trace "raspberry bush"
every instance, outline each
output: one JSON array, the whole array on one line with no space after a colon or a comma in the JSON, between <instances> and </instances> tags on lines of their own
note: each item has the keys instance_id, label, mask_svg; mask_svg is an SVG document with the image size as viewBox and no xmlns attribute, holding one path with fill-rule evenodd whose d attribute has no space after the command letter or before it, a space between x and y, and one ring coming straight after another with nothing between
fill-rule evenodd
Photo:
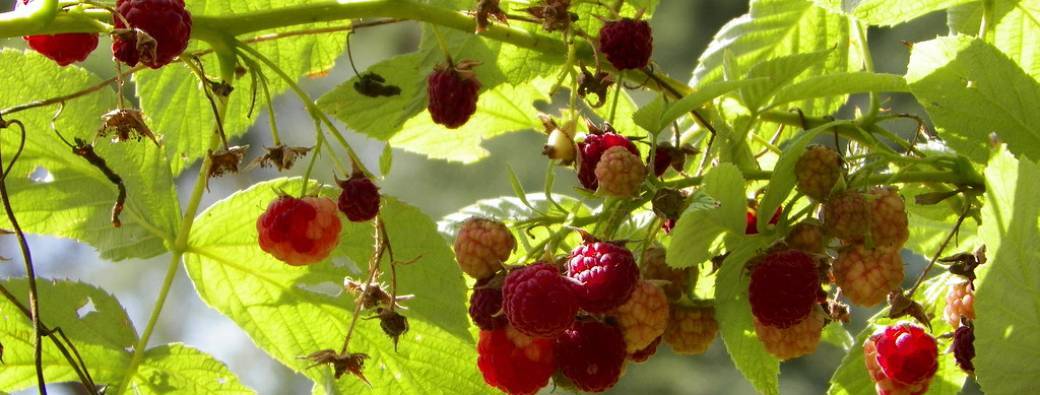
<instances>
[{"instance_id":1,"label":"raspberry bush","mask_svg":"<svg viewBox=\"0 0 1040 395\"><path fill-rule=\"evenodd\" d=\"M1040 137L1040 74L1031 39L1040 34L1033 1L864 1L752 0L733 22L685 19L674 10L707 6L671 0L572 1L544 0L417 1L13 0L0 21L0 67L0 232L7 264L0 271L0 393L72 391L78 393L392 393L528 394L551 391L638 393L653 371L655 384L671 385L659 372L698 370L697 377L721 377L733 365L747 380L746 386L681 388L683 393L738 391L779 394L781 362L802 359L782 369L819 393L955 393L973 379L985 393L1035 393L1039 296ZM224 315L236 329L211 328L191 306L204 306ZM875 62L879 36L910 55ZM803 365L835 370L829 382L809 383ZM705 46L701 31L677 35L676 26L708 27L720 28ZM238 336L246 358L217 359ZM92 253L102 260L123 263L94 269L77 259ZM923 41L904 32L930 29L945 35ZM209 340L201 343L173 328L196 329ZM675 64L693 65L692 78L674 73ZM933 29L940 19L919 16L947 12L946 27ZM139 288L156 300L127 302ZM134 290L114 289L124 277L135 280Z\"/></svg>"}]
</instances>

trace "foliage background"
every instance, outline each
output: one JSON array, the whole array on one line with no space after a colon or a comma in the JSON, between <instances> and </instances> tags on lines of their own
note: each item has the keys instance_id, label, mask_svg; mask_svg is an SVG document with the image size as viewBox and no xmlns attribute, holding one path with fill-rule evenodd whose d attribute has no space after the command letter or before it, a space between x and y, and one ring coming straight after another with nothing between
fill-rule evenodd
<instances>
[{"instance_id":1,"label":"foliage background","mask_svg":"<svg viewBox=\"0 0 1040 395\"><path fill-rule=\"evenodd\" d=\"M537 132L507 134L484 143L492 157L470 166L426 159L406 152L395 152L393 176L379 183L386 192L418 207L435 220L479 199L512 194L506 173L507 165L531 191L541 188L546 160L538 154L545 138ZM313 383L276 363L259 350L233 322L200 302L187 276L178 277L151 344L179 341L192 345L222 361L249 386L264 394L308 393ZM95 285L114 293L138 328L144 327L169 256L115 263L103 262L92 248L69 240L30 236L40 275L49 278L70 278ZM678 357L664 347L648 364L630 365L625 377L611 393L698 394L754 394L753 388L736 372L719 339L704 356ZM727 21L747 12L747 2L734 0L662 0L653 20L655 43L654 60L670 75L685 81L713 34ZM873 29L870 39L878 72L905 74L909 51L901 41L924 41L946 33L945 12L939 12L895 28ZM362 30L352 40L358 70L384 59L416 49L420 30L415 22ZM822 344L817 353L782 365L782 393L805 394L826 392L829 379L844 353L829 344ZM313 137L311 121L295 98L284 94L276 103L283 137L288 145L309 145ZM203 207L257 182L277 176L273 171L260 170L211 181L211 192L204 198ZM303 87L316 97L354 75L345 59L341 59L327 78L304 81ZM348 139L369 166L376 168L383 144L351 133ZM113 74L105 41L84 67L106 78ZM267 122L258 122L248 136L252 149L248 157L255 157L263 145L270 145ZM891 94L888 105L897 111L923 113L910 99ZM848 330L855 335L874 311L856 310ZM19 257L0 265L0 277L21 276ZM14 238L0 238L0 256L18 256ZM920 272L924 258L906 252L907 274ZM558 190L565 191L577 185L571 171L560 171ZM327 169L314 175L319 179L331 180L333 175ZM0 41L6 47L22 47L21 40ZM13 0L0 0L0 9L10 9ZM866 101L856 97L845 111ZM967 393L977 392L977 386L969 381ZM182 174L197 174L197 168Z\"/></svg>"}]
</instances>

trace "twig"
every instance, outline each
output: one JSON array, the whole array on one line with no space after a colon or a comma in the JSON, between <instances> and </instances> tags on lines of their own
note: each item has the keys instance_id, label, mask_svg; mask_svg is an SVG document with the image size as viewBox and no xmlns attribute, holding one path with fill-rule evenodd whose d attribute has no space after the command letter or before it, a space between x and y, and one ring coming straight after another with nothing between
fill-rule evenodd
<instances>
[{"instance_id":1,"label":"twig","mask_svg":"<svg viewBox=\"0 0 1040 395\"><path fill-rule=\"evenodd\" d=\"M955 225L939 247L929 263L916 280L914 285L906 295L907 299L912 299L912 297L936 262L942 256L945 249L954 236L958 233L960 227L967 217L971 208L970 204L964 208Z\"/></svg>"},{"instance_id":2,"label":"twig","mask_svg":"<svg viewBox=\"0 0 1040 395\"><path fill-rule=\"evenodd\" d=\"M369 262L368 273L367 278L364 284L365 287L371 286L375 278L379 271L379 266L383 256L388 247L384 238L385 232L381 216L377 215L375 219L375 230L374 235L375 241L374 250ZM357 323L360 317L360 313L365 303L366 292L362 291L359 297L355 302L355 308L340 354L347 353L348 346Z\"/></svg>"}]
</instances>

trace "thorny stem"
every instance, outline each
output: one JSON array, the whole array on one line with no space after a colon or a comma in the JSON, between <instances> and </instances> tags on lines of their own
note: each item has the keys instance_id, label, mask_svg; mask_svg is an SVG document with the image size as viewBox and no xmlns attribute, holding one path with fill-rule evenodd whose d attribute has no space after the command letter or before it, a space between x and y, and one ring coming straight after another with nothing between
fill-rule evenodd
<instances>
[{"instance_id":1,"label":"thorny stem","mask_svg":"<svg viewBox=\"0 0 1040 395\"><path fill-rule=\"evenodd\" d=\"M961 226L968 216L969 215L971 206L966 206L952 229L939 247L927 266L921 273L916 280L915 283L906 296L908 299L912 299L912 297L936 262L942 256L945 249L953 238L953 237L957 235Z\"/></svg>"},{"instance_id":2,"label":"thorny stem","mask_svg":"<svg viewBox=\"0 0 1040 395\"><path fill-rule=\"evenodd\" d=\"M367 277L363 286L368 287L372 285L379 271L379 266L383 256L388 247L387 240L384 238L386 234L381 216L377 215L374 221L374 250L369 262ZM341 349L340 354L347 353L349 343L357 323L360 317L360 313L365 303L366 292L363 289L355 302L354 312ZM392 304L397 302L391 299Z\"/></svg>"},{"instance_id":3,"label":"thorny stem","mask_svg":"<svg viewBox=\"0 0 1040 395\"><path fill-rule=\"evenodd\" d=\"M6 184L6 177L11 167L20 155L25 143L26 135L24 126L17 120L8 122L0 119L0 129L6 129L12 126L17 126L20 130L20 141L18 149L8 169L3 169L2 149L0 149L0 196L8 219L15 232L23 258L24 267L27 277L29 293L28 298L34 337L33 341L34 351L34 362L39 394L47 395L46 383L42 363L42 340L43 332L42 325L39 315L39 304L35 270L32 259L31 251L23 231L18 222L11 203Z\"/></svg>"}]
</instances>

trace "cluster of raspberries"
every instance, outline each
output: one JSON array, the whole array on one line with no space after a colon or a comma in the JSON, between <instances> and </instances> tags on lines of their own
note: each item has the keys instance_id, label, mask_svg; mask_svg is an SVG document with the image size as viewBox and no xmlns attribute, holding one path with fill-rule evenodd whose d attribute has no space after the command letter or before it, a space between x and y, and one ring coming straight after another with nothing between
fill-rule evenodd
<instances>
[{"instance_id":1,"label":"cluster of raspberries","mask_svg":"<svg viewBox=\"0 0 1040 395\"><path fill-rule=\"evenodd\" d=\"M644 251L642 272L631 251L621 245L587 237L560 265L543 262L507 269L504 264L515 245L515 239L504 224L489 219L473 218L463 223L454 244L457 260L462 271L477 280L470 298L469 314L480 330L478 366L488 384L510 394L531 394L546 386L553 376L557 385L585 392L603 392L616 384L627 361L642 362L652 356L663 339L681 353L693 354L703 352L714 339L717 328L711 307L684 307L674 303L691 283L691 271L666 268L663 251L658 247Z\"/></svg>"}]
</instances>

